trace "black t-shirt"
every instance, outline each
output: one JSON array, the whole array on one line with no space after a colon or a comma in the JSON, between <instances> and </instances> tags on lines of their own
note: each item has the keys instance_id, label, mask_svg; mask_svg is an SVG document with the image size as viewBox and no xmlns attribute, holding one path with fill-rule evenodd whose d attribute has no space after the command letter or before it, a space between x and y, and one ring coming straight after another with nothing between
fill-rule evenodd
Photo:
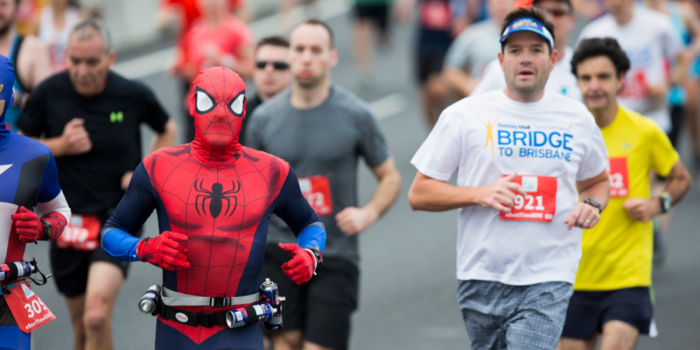
<instances>
[{"instance_id":1,"label":"black t-shirt","mask_svg":"<svg viewBox=\"0 0 700 350\"><path fill-rule=\"evenodd\" d=\"M77 214L103 214L107 211L116 207L124 193L121 188L121 178L127 171L133 171L142 159L140 124L146 123L159 134L164 132L168 116L150 89L140 83L126 79L113 72L109 73L106 88L100 95L90 98L86 98L78 94L71 83L68 72L63 72L48 78L32 91L25 110L17 121L18 128L27 136L51 138L61 136L66 124L74 118L83 118L92 143L92 149L87 153L75 156L56 157L60 185L73 212Z\"/></svg>"}]
</instances>

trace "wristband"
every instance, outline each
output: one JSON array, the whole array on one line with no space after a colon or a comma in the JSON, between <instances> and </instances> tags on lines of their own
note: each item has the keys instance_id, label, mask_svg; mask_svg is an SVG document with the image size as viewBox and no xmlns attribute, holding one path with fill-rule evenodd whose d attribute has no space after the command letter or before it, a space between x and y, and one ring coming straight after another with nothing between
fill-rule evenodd
<instances>
[{"instance_id":1,"label":"wristband","mask_svg":"<svg viewBox=\"0 0 700 350\"><path fill-rule=\"evenodd\" d=\"M593 206L599 210L599 214L603 212L602 206L600 203L595 200L591 198L584 200L583 203Z\"/></svg>"}]
</instances>

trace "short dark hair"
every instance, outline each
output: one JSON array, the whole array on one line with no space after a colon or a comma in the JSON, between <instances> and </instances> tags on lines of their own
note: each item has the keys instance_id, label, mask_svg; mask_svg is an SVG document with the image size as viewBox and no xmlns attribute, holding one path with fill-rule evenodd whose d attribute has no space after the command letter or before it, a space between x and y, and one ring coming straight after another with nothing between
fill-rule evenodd
<instances>
[{"instance_id":1,"label":"short dark hair","mask_svg":"<svg viewBox=\"0 0 700 350\"><path fill-rule=\"evenodd\" d=\"M575 52L571 61L571 69L573 74L577 77L577 66L582 62L593 57L604 56L610 59L615 67L618 77L620 77L630 69L630 62L627 56L620 46L616 39L612 38L593 38L582 40L579 44Z\"/></svg>"},{"instance_id":2,"label":"short dark hair","mask_svg":"<svg viewBox=\"0 0 700 350\"><path fill-rule=\"evenodd\" d=\"M502 34L511 23L518 19L527 17L532 18L542 23L552 36L552 41L555 42L554 26L552 23L546 20L546 16L544 11L538 8L531 7L526 9L521 7L517 9L510 12L505 18L502 23L500 32L502 36ZM505 42L502 42L502 53L505 46ZM550 47L550 54L552 51L554 47Z\"/></svg>"},{"instance_id":3,"label":"short dark hair","mask_svg":"<svg viewBox=\"0 0 700 350\"><path fill-rule=\"evenodd\" d=\"M269 36L264 38L263 38L259 41L258 42L256 46L256 51L260 48L264 46L272 46L276 47L289 48L290 46L289 42L284 37L280 36Z\"/></svg>"},{"instance_id":4,"label":"short dark hair","mask_svg":"<svg viewBox=\"0 0 700 350\"><path fill-rule=\"evenodd\" d=\"M303 25L314 25L321 26L328 32L330 39L330 48L334 50L334 36L332 31L330 27L325 22L318 19L309 19L299 24L292 29L292 31Z\"/></svg>"},{"instance_id":5,"label":"short dark hair","mask_svg":"<svg viewBox=\"0 0 700 350\"><path fill-rule=\"evenodd\" d=\"M532 5L532 6L536 6L537 3L541 1L552 1L565 3L571 10L573 10L573 6L571 2L571 0L533 0Z\"/></svg>"}]
</instances>

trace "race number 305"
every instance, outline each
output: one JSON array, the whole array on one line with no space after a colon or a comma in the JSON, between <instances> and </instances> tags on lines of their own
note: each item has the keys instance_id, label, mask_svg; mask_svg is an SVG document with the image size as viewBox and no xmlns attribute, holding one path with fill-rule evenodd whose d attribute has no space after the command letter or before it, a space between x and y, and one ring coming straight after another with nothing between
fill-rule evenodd
<instances>
[{"instance_id":1,"label":"race number 305","mask_svg":"<svg viewBox=\"0 0 700 350\"><path fill-rule=\"evenodd\" d=\"M513 182L520 184L527 195L517 194L514 200L514 204L511 208L511 212L498 214L501 220L512 221L529 221L550 222L553 220L556 209L557 177L531 175L522 175L517 177Z\"/></svg>"}]
</instances>

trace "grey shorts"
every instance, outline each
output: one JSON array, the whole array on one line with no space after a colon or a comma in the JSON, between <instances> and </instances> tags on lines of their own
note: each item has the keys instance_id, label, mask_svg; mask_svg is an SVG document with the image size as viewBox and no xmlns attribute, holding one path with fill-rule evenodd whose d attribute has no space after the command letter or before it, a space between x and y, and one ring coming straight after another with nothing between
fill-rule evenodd
<instances>
[{"instance_id":1,"label":"grey shorts","mask_svg":"<svg viewBox=\"0 0 700 350\"><path fill-rule=\"evenodd\" d=\"M471 343L471 350L491 349L495 350L506 349L510 350L531 349L555 350L557 346L564 325L568 303L573 291L572 284L564 282L552 282L520 286L508 285L497 282L474 280L460 281L457 295L463 318Z\"/></svg>"}]
</instances>

